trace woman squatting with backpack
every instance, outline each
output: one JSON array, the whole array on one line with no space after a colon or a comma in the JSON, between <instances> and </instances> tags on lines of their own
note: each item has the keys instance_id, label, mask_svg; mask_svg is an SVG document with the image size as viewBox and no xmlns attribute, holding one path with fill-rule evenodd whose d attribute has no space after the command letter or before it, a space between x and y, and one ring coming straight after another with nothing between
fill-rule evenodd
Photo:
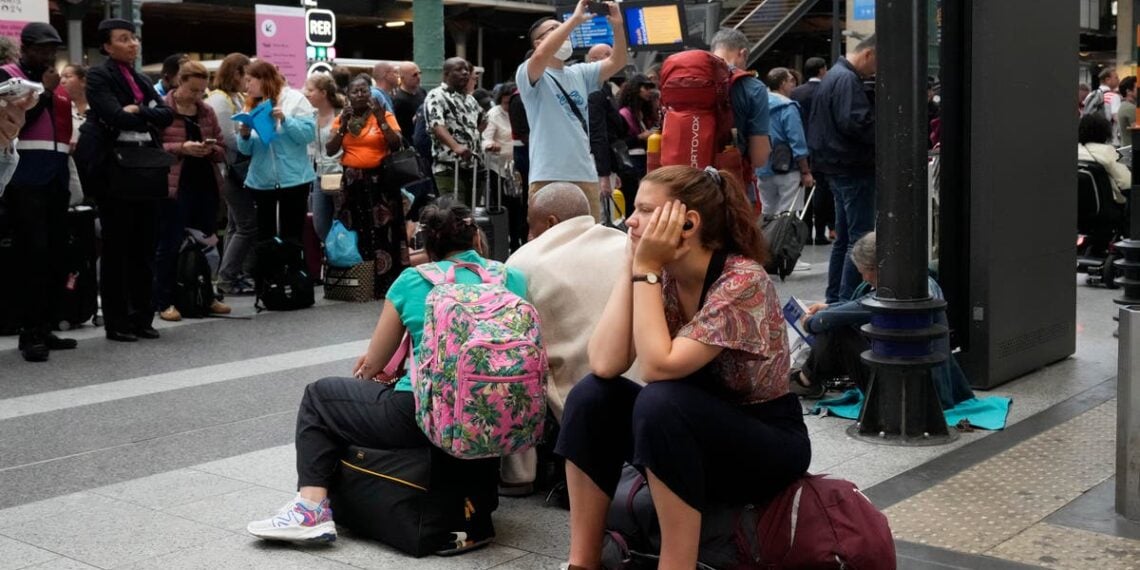
<instances>
[{"instance_id":1,"label":"woman squatting with backpack","mask_svg":"<svg viewBox=\"0 0 1140 570\"><path fill-rule=\"evenodd\" d=\"M565 458L571 510L570 568L597 569L600 563L606 516L625 461L645 472L660 523L662 548L659 568L692 570L697 564L702 510L712 503L757 504L772 497L806 472L812 452L797 396L788 392L789 350L777 292L763 265L769 253L738 179L724 171L670 165L651 172L642 181L628 223L632 245L625 272L620 276L588 347L592 372L569 393L556 452ZM619 377L637 358L646 387Z\"/></svg>"},{"instance_id":2,"label":"woman squatting with backpack","mask_svg":"<svg viewBox=\"0 0 1140 570\"><path fill-rule=\"evenodd\" d=\"M388 290L383 309L367 350L354 367L354 378L325 378L307 386L299 409L296 442L299 494L271 518L250 523L247 531L260 538L301 542L336 540L336 531L327 495L348 446L352 445L388 451L434 445L421 429L423 406L418 409L411 374L382 374L386 365L400 349L406 331L410 336L415 363L433 361L431 343L443 339L451 346L454 330L441 326L440 338L424 339L426 310L433 308L428 297L436 287L427 276L454 273L454 282L464 284L485 282L474 270L500 278L508 291L521 298L526 294L526 280L518 270L485 259L476 252L483 246L470 209L446 198L425 207L420 219L430 263L420 268L405 269ZM441 474L443 483L432 485L431 493L463 493L470 501L470 518L463 528L455 529L456 541L442 546L440 554L457 554L488 544L495 536L490 514L496 509L500 458L464 460L433 452L432 472ZM500 409L490 416L473 418L469 423L495 425L509 414ZM545 401L536 401L533 406L545 410ZM472 399L487 395L479 391Z\"/></svg>"}]
</instances>

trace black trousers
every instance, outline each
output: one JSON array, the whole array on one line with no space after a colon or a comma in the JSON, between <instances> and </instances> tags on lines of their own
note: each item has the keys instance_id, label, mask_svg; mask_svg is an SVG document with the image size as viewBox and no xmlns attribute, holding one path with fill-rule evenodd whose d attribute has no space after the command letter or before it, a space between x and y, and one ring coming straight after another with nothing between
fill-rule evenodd
<instances>
[{"instance_id":1,"label":"black trousers","mask_svg":"<svg viewBox=\"0 0 1140 570\"><path fill-rule=\"evenodd\" d=\"M102 229L103 246L100 276L100 287L105 328L110 331L129 331L137 327L150 327L154 316L152 300L153 272L159 212L159 200L126 201L103 195L98 202Z\"/></svg>"},{"instance_id":2,"label":"black trousers","mask_svg":"<svg viewBox=\"0 0 1140 570\"><path fill-rule=\"evenodd\" d=\"M529 156L527 146L516 146L514 152L515 169L520 173L522 180L522 190L519 196L512 197L504 196L504 204L508 211L508 219L510 242L510 251L515 251L528 241L529 233L528 217L529 195L528 189L529 185Z\"/></svg>"},{"instance_id":3,"label":"black trousers","mask_svg":"<svg viewBox=\"0 0 1140 570\"><path fill-rule=\"evenodd\" d=\"M259 242L278 237L285 241L289 241L302 246L302 235L304 224L308 211L308 197L311 190L311 183L275 189L250 189L256 206L257 218L257 241Z\"/></svg>"},{"instance_id":4,"label":"black trousers","mask_svg":"<svg viewBox=\"0 0 1140 570\"><path fill-rule=\"evenodd\" d=\"M416 423L413 393L397 391L387 385L351 378L329 377L307 385L299 410L295 445L299 487L306 486L329 487L349 444L387 450L432 446ZM462 491L471 500L477 512L489 514L498 507L497 488L500 462L498 458L462 461L435 448L433 455L433 489Z\"/></svg>"},{"instance_id":5,"label":"black trousers","mask_svg":"<svg viewBox=\"0 0 1140 570\"><path fill-rule=\"evenodd\" d=\"M624 462L650 470L688 505L702 512L708 504L760 502L773 496L807 471L811 456L811 445L798 400L792 393L767 402L745 406L734 405L704 388L700 379L655 382L644 387L623 378L603 379L590 375L577 384L567 399L556 451L588 475L612 499Z\"/></svg>"},{"instance_id":6,"label":"black trousers","mask_svg":"<svg viewBox=\"0 0 1140 570\"><path fill-rule=\"evenodd\" d=\"M802 370L809 380L813 383L824 381L847 375L865 394L869 378L869 367L861 360L861 354L869 348L869 344L857 328L844 326L815 335L815 343Z\"/></svg>"},{"instance_id":7,"label":"black trousers","mask_svg":"<svg viewBox=\"0 0 1140 570\"><path fill-rule=\"evenodd\" d=\"M5 189L4 196L13 224L13 245L18 264L8 278L15 281L19 297L7 301L15 303L20 325L25 334L50 332L55 320L54 312L59 305L67 274L68 206L69 202L68 177L66 170L45 185L10 185Z\"/></svg>"},{"instance_id":8,"label":"black trousers","mask_svg":"<svg viewBox=\"0 0 1140 570\"><path fill-rule=\"evenodd\" d=\"M826 239L828 236L827 227L835 228L835 212L834 199L825 174L813 173L816 184L815 194L811 202L807 204L804 219L809 229L809 235L814 234L815 239Z\"/></svg>"}]
</instances>

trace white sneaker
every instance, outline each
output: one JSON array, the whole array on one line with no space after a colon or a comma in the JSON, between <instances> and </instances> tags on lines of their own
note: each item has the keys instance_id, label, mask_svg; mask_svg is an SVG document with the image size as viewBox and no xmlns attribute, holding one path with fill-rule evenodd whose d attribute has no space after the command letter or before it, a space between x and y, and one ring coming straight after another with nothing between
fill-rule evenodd
<instances>
[{"instance_id":1,"label":"white sneaker","mask_svg":"<svg viewBox=\"0 0 1140 570\"><path fill-rule=\"evenodd\" d=\"M301 542L334 542L338 536L332 517L332 511L326 498L314 509L306 508L299 495L269 519L251 522L246 528L249 533L262 539Z\"/></svg>"},{"instance_id":2,"label":"white sneaker","mask_svg":"<svg viewBox=\"0 0 1140 570\"><path fill-rule=\"evenodd\" d=\"M798 261L793 269L796 271L807 271L811 269L812 265L806 262Z\"/></svg>"}]
</instances>

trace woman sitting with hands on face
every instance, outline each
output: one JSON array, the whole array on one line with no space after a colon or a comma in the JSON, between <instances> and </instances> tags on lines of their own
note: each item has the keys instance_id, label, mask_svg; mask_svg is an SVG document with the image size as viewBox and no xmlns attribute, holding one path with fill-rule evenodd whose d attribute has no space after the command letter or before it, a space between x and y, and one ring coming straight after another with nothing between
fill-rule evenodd
<instances>
[{"instance_id":1,"label":"woman sitting with hands on face","mask_svg":"<svg viewBox=\"0 0 1140 570\"><path fill-rule=\"evenodd\" d=\"M724 171L670 165L649 173L642 181L629 219L631 253L588 346L592 374L581 381L568 396L556 453L565 457L571 509L570 568L598 569L607 512L625 461L645 472L662 531L659 569L692 569L697 564L702 512L712 503L755 504L773 496L805 473L811 458L810 442L797 397L788 392L789 350L777 292L763 266L769 252L738 179ZM620 377L637 358L646 387Z\"/></svg>"},{"instance_id":2,"label":"woman sitting with hands on face","mask_svg":"<svg viewBox=\"0 0 1140 570\"><path fill-rule=\"evenodd\" d=\"M332 135L326 144L326 153L331 156L343 150L341 161L344 168L342 183L343 192L336 200L337 217L348 228L356 231L361 259L374 261L374 298L383 298L391 285L404 269L409 266L402 194L399 187L387 188L382 186L382 161L390 153L399 149L401 142L399 125L394 115L380 106L372 96L370 76L360 74L350 82L348 90L349 104L332 125Z\"/></svg>"}]
</instances>

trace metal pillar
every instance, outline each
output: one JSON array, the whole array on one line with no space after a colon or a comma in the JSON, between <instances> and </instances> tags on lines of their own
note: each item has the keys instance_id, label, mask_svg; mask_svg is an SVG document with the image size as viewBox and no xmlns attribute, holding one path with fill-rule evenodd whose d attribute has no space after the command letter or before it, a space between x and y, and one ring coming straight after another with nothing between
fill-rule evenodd
<instances>
[{"instance_id":1,"label":"metal pillar","mask_svg":"<svg viewBox=\"0 0 1140 570\"><path fill-rule=\"evenodd\" d=\"M69 61L80 63L84 62L82 30L83 19L68 19L68 49Z\"/></svg>"},{"instance_id":2,"label":"metal pillar","mask_svg":"<svg viewBox=\"0 0 1140 570\"><path fill-rule=\"evenodd\" d=\"M445 41L443 0L417 0L412 4L413 10L413 60L421 67L423 88L429 90L438 85L441 80Z\"/></svg>"},{"instance_id":3,"label":"metal pillar","mask_svg":"<svg viewBox=\"0 0 1140 570\"><path fill-rule=\"evenodd\" d=\"M1132 521L1140 521L1140 434L1140 370L1137 370L1140 346L1140 306L1127 306L1119 309L1120 329L1118 348L1116 459L1116 484L1115 507L1117 512Z\"/></svg>"},{"instance_id":4,"label":"metal pillar","mask_svg":"<svg viewBox=\"0 0 1140 570\"><path fill-rule=\"evenodd\" d=\"M1124 258L1113 261L1118 275L1113 281L1123 289L1121 295L1113 301L1120 305L1140 305L1140 203L1137 199L1137 195L1140 191L1140 172L1136 172L1138 166L1135 151L1132 155L1132 190L1126 195L1130 216L1127 237L1114 245ZM1140 136L1140 128L1130 127L1134 137Z\"/></svg>"},{"instance_id":5,"label":"metal pillar","mask_svg":"<svg viewBox=\"0 0 1140 570\"><path fill-rule=\"evenodd\" d=\"M931 375L932 369L948 357L935 349L934 341L947 335L947 327L935 323L935 315L946 307L944 302L930 297L928 282L927 216L926 87L927 55L927 2L902 2L879 0L876 5L877 59L876 107L891 111L878 113L876 127L877 253L879 281L875 296L863 303L874 313L870 324L862 327L872 346L862 357L872 368L872 377L859 421L849 429L849 435L867 441L896 445L931 445L951 442L958 436L948 429Z\"/></svg>"}]
</instances>

